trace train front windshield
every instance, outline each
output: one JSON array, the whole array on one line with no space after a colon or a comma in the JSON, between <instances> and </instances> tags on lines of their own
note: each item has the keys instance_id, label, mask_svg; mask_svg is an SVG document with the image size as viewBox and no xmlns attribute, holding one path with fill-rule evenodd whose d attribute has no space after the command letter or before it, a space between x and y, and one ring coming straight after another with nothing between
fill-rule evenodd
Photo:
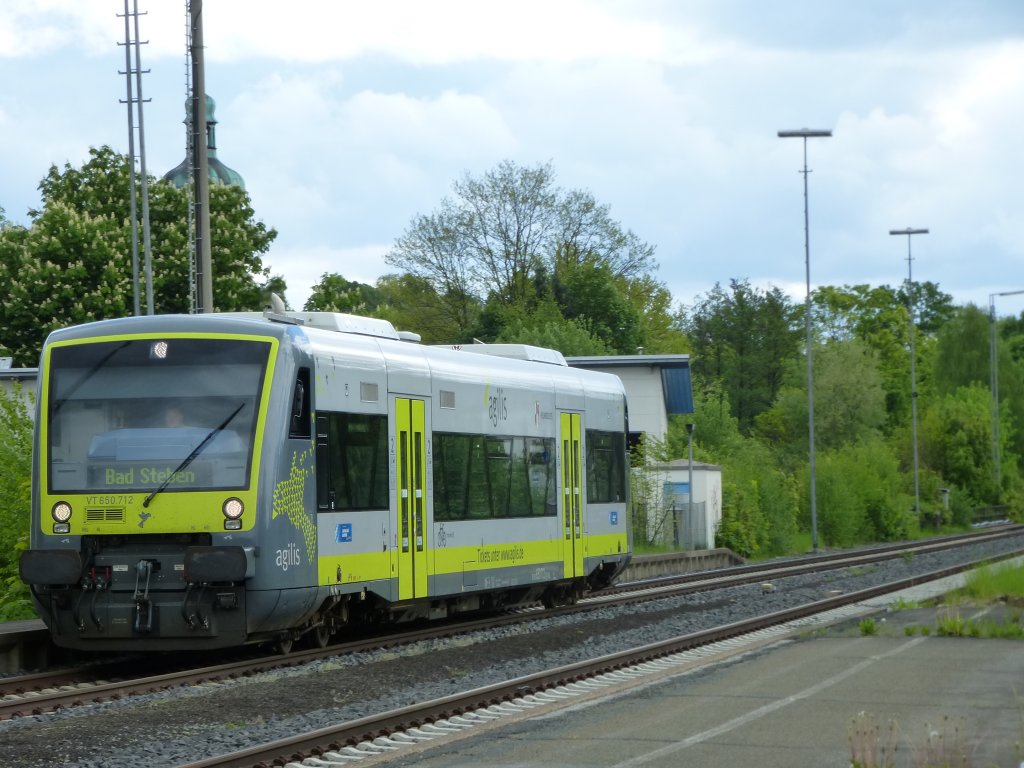
<instances>
[{"instance_id":1,"label":"train front windshield","mask_svg":"<svg viewBox=\"0 0 1024 768\"><path fill-rule=\"evenodd\" d=\"M127 339L53 346L49 356L48 405L43 414L48 463L47 484L50 493L243 489L249 485L259 405L271 343L252 340L169 337L165 339Z\"/></svg>"}]
</instances>

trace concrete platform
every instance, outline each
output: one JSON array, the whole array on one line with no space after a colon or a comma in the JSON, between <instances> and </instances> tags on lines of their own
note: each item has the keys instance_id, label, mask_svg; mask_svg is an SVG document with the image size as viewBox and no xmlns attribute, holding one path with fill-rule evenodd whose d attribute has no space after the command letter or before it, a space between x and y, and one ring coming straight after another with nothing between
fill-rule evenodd
<instances>
[{"instance_id":1,"label":"concrete platform","mask_svg":"<svg viewBox=\"0 0 1024 768\"><path fill-rule=\"evenodd\" d=\"M627 694L525 720L414 754L397 753L387 764L432 768L469 766L625 768L629 766L727 768L752 765L761 768L849 766L854 757L864 766L1020 766L1024 760L1024 641L921 636L919 626L935 624L936 608L920 608L876 616L877 635L862 636L858 620L805 634L709 667L649 683ZM965 620L977 612L964 607L960 613ZM913 637L904 633L905 625L916 628Z\"/></svg>"}]
</instances>

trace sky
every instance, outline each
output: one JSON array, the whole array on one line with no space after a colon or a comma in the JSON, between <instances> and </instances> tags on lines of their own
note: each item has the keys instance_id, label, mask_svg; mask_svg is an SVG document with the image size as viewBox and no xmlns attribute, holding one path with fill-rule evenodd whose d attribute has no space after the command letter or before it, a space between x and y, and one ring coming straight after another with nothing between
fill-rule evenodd
<instances>
[{"instance_id":1,"label":"sky","mask_svg":"<svg viewBox=\"0 0 1024 768\"><path fill-rule=\"evenodd\" d=\"M810 276L812 286L933 281L957 302L987 307L992 294L1023 291L994 299L999 315L1021 315L1024 303L1024 2L1009 0L524 0L503 3L474 0L312 0L291 4L261 0L204 0L205 89L216 101L218 158L243 175L257 218L279 233L264 263L287 280L289 305L300 308L324 272L371 284L391 270L383 257L417 216L435 212L460 178L481 176L507 159L526 168L550 162L559 188L585 190L610 209L611 218L656 248L657 275L683 308L732 278L781 289L801 303L806 293L802 139L779 139L779 129L831 129L832 137L807 140ZM38 184L52 165L81 167L93 146L128 152L124 0L3 0L0 11L0 204L9 220L23 225L40 202ZM138 6L146 167L159 177L185 157L184 107L187 95L186 0L127 0ZM910 238L894 237L888 232L911 227L930 231Z\"/></svg>"}]
</instances>

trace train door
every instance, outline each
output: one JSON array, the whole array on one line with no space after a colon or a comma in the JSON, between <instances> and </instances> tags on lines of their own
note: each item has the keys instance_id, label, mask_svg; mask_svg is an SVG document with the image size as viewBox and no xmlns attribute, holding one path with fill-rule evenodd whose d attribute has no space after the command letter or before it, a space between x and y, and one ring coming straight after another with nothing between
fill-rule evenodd
<instances>
[{"instance_id":1,"label":"train door","mask_svg":"<svg viewBox=\"0 0 1024 768\"><path fill-rule=\"evenodd\" d=\"M564 532L563 551L565 578L583 575L582 509L582 455L580 413L561 413L562 498L562 506L561 513Z\"/></svg>"},{"instance_id":2,"label":"train door","mask_svg":"<svg viewBox=\"0 0 1024 768\"><path fill-rule=\"evenodd\" d=\"M396 423L396 492L398 555L397 559L398 599L410 599L425 596L427 592L426 523L426 496L425 489L426 467L425 405L423 400L397 397L395 401Z\"/></svg>"}]
</instances>

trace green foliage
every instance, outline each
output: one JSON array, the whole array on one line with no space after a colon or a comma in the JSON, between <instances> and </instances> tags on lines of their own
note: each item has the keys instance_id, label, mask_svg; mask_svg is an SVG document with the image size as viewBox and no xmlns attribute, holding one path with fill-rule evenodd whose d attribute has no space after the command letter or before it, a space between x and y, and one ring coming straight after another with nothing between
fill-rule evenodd
<instances>
[{"instance_id":1,"label":"green foliage","mask_svg":"<svg viewBox=\"0 0 1024 768\"><path fill-rule=\"evenodd\" d=\"M939 394L949 394L961 388L976 384L988 386L990 377L990 328L987 313L971 303L960 309L947 324L942 327L937 336L936 356L933 362L935 367L934 374L935 388Z\"/></svg>"},{"instance_id":2,"label":"green foliage","mask_svg":"<svg viewBox=\"0 0 1024 768\"><path fill-rule=\"evenodd\" d=\"M367 316L372 315L382 302L383 298L381 289L354 281L348 281L338 273L324 273L304 305L304 311L339 312Z\"/></svg>"},{"instance_id":3,"label":"green foliage","mask_svg":"<svg viewBox=\"0 0 1024 768\"><path fill-rule=\"evenodd\" d=\"M604 341L591 332L586 319L574 320L551 319L534 321L532 325L528 319L518 319L508 322L494 340L497 343L523 343L557 350L566 356L599 356L613 354Z\"/></svg>"},{"instance_id":4,"label":"green foliage","mask_svg":"<svg viewBox=\"0 0 1024 768\"><path fill-rule=\"evenodd\" d=\"M878 628L875 620L871 617L866 617L859 622L860 634L864 636L872 636L877 634Z\"/></svg>"},{"instance_id":5,"label":"green foliage","mask_svg":"<svg viewBox=\"0 0 1024 768\"><path fill-rule=\"evenodd\" d=\"M419 333L426 344L441 344L470 343L473 338L471 329L477 324L480 313L480 305L473 297L463 294L438 295L429 280L409 274L391 275L379 277L375 287L380 292L380 302L371 315L389 320L396 328Z\"/></svg>"},{"instance_id":6,"label":"green foliage","mask_svg":"<svg viewBox=\"0 0 1024 768\"><path fill-rule=\"evenodd\" d=\"M18 383L9 391L0 387L0 621L34 617L27 588L18 577L18 559L20 551L27 547L30 515L31 466L32 446L32 421L29 415L31 397L26 397Z\"/></svg>"},{"instance_id":7,"label":"green foliage","mask_svg":"<svg viewBox=\"0 0 1024 768\"><path fill-rule=\"evenodd\" d=\"M107 146L90 150L90 159L80 168L52 166L40 185L43 208L30 211L31 224L28 228L13 226L0 229L0 285L8 298L0 308L0 327L6 328L3 341L19 366L35 366L43 340L51 330L72 324L128 315L133 311L131 223L128 217L129 162ZM256 220L246 192L237 186L213 185L210 190L211 236L214 306L223 311L261 309L268 286L282 293L285 284L281 277L271 277L261 258L277 234ZM188 192L163 181L149 180L154 310L158 313L189 311L188 218ZM146 310L143 249L140 236L140 311Z\"/></svg>"},{"instance_id":8,"label":"green foliage","mask_svg":"<svg viewBox=\"0 0 1024 768\"><path fill-rule=\"evenodd\" d=\"M936 398L922 416L920 434L920 452L923 460L949 483L961 489L977 502L994 502L998 497L992 462L991 423L991 400L987 388L973 383Z\"/></svg>"},{"instance_id":9,"label":"green foliage","mask_svg":"<svg viewBox=\"0 0 1024 768\"><path fill-rule=\"evenodd\" d=\"M871 439L879 435L886 422L885 395L874 352L862 342L851 340L844 342L831 342L814 350L814 385L816 450L836 449L845 445ZM806 387L806 362L802 360L792 364L787 385L782 388L772 408L760 414L756 420L756 434L767 439L778 453L778 459L784 466L793 469L809 455L808 402Z\"/></svg>"},{"instance_id":10,"label":"green foliage","mask_svg":"<svg viewBox=\"0 0 1024 768\"><path fill-rule=\"evenodd\" d=\"M797 526L798 492L792 476L785 473L773 463L770 450L759 440L746 437L723 462L723 478L729 476L730 480L723 479L723 533L732 540L741 542L750 549L738 552L747 556L774 556L791 552L794 545ZM742 537L737 535L742 520L745 531Z\"/></svg>"},{"instance_id":11,"label":"green foliage","mask_svg":"<svg viewBox=\"0 0 1024 768\"><path fill-rule=\"evenodd\" d=\"M819 535L827 545L843 547L866 541L905 539L916 524L911 513L912 504L902 487L904 480L895 457L884 441L876 440L848 446L822 454L818 457L816 473L816 495ZM803 520L806 525L810 514L806 498L803 502ZM801 486L810 488L807 469L802 471Z\"/></svg>"},{"instance_id":12,"label":"green foliage","mask_svg":"<svg viewBox=\"0 0 1024 768\"><path fill-rule=\"evenodd\" d=\"M792 551L796 538L796 511L798 507L798 494L792 476L780 469L767 445L758 439L743 437L739 432L736 419L729 414L728 396L717 383L707 387L697 388L695 395L695 412L693 416L671 416L667 444L668 456L683 456L687 455L688 437L684 426L688 420L694 423L694 453L696 458L722 465L723 487L722 521L716 534L716 545L729 548L744 557L781 555Z\"/></svg>"},{"instance_id":13,"label":"green foliage","mask_svg":"<svg viewBox=\"0 0 1024 768\"><path fill-rule=\"evenodd\" d=\"M694 422L694 456L703 461L716 462L738 450L744 438L740 433L737 420L731 413L728 394L722 382L717 380L708 382L701 377L695 376L693 381L694 413L686 415L669 415L668 454L675 457L687 455L688 439L684 423Z\"/></svg>"},{"instance_id":14,"label":"green foliage","mask_svg":"<svg viewBox=\"0 0 1024 768\"><path fill-rule=\"evenodd\" d=\"M991 360L993 350L997 356L998 387L1000 411L999 434L1003 458L1003 474L1007 476L1000 493L1008 491L1017 479L1012 472L1013 467L1020 468L1020 460L1024 455L1024 363L1016 352L1021 348L1014 345L1016 323L1010 319L999 321L994 330L987 312L973 305L969 304L958 309L938 334L936 355L934 359L934 375L936 390L942 395L952 394L963 387L974 385L989 389L991 381ZM996 501L999 497L977 496L981 501Z\"/></svg>"},{"instance_id":15,"label":"green foliage","mask_svg":"<svg viewBox=\"0 0 1024 768\"><path fill-rule=\"evenodd\" d=\"M959 592L975 600L988 602L1007 597L1018 598L1024 598L1024 568L1010 564L990 565L975 569L968 573L965 585Z\"/></svg>"},{"instance_id":16,"label":"green foliage","mask_svg":"<svg viewBox=\"0 0 1024 768\"><path fill-rule=\"evenodd\" d=\"M841 342L858 340L874 351L885 399L889 428L894 427L910 415L909 370L909 314L905 295L887 285L875 287L861 284L852 286L834 287L827 286L815 290L812 296L815 325L824 339ZM924 350L926 338L919 338L918 358Z\"/></svg>"},{"instance_id":17,"label":"green foliage","mask_svg":"<svg viewBox=\"0 0 1024 768\"><path fill-rule=\"evenodd\" d=\"M719 284L697 302L683 322L683 330L693 345L693 370L705 384L720 380L728 395L732 415L736 417L740 431L749 435L758 415L772 406L783 384L788 364L799 354L801 333L795 322L795 313L788 299L777 287L765 292L752 287L747 281L732 280L728 293Z\"/></svg>"}]
</instances>

